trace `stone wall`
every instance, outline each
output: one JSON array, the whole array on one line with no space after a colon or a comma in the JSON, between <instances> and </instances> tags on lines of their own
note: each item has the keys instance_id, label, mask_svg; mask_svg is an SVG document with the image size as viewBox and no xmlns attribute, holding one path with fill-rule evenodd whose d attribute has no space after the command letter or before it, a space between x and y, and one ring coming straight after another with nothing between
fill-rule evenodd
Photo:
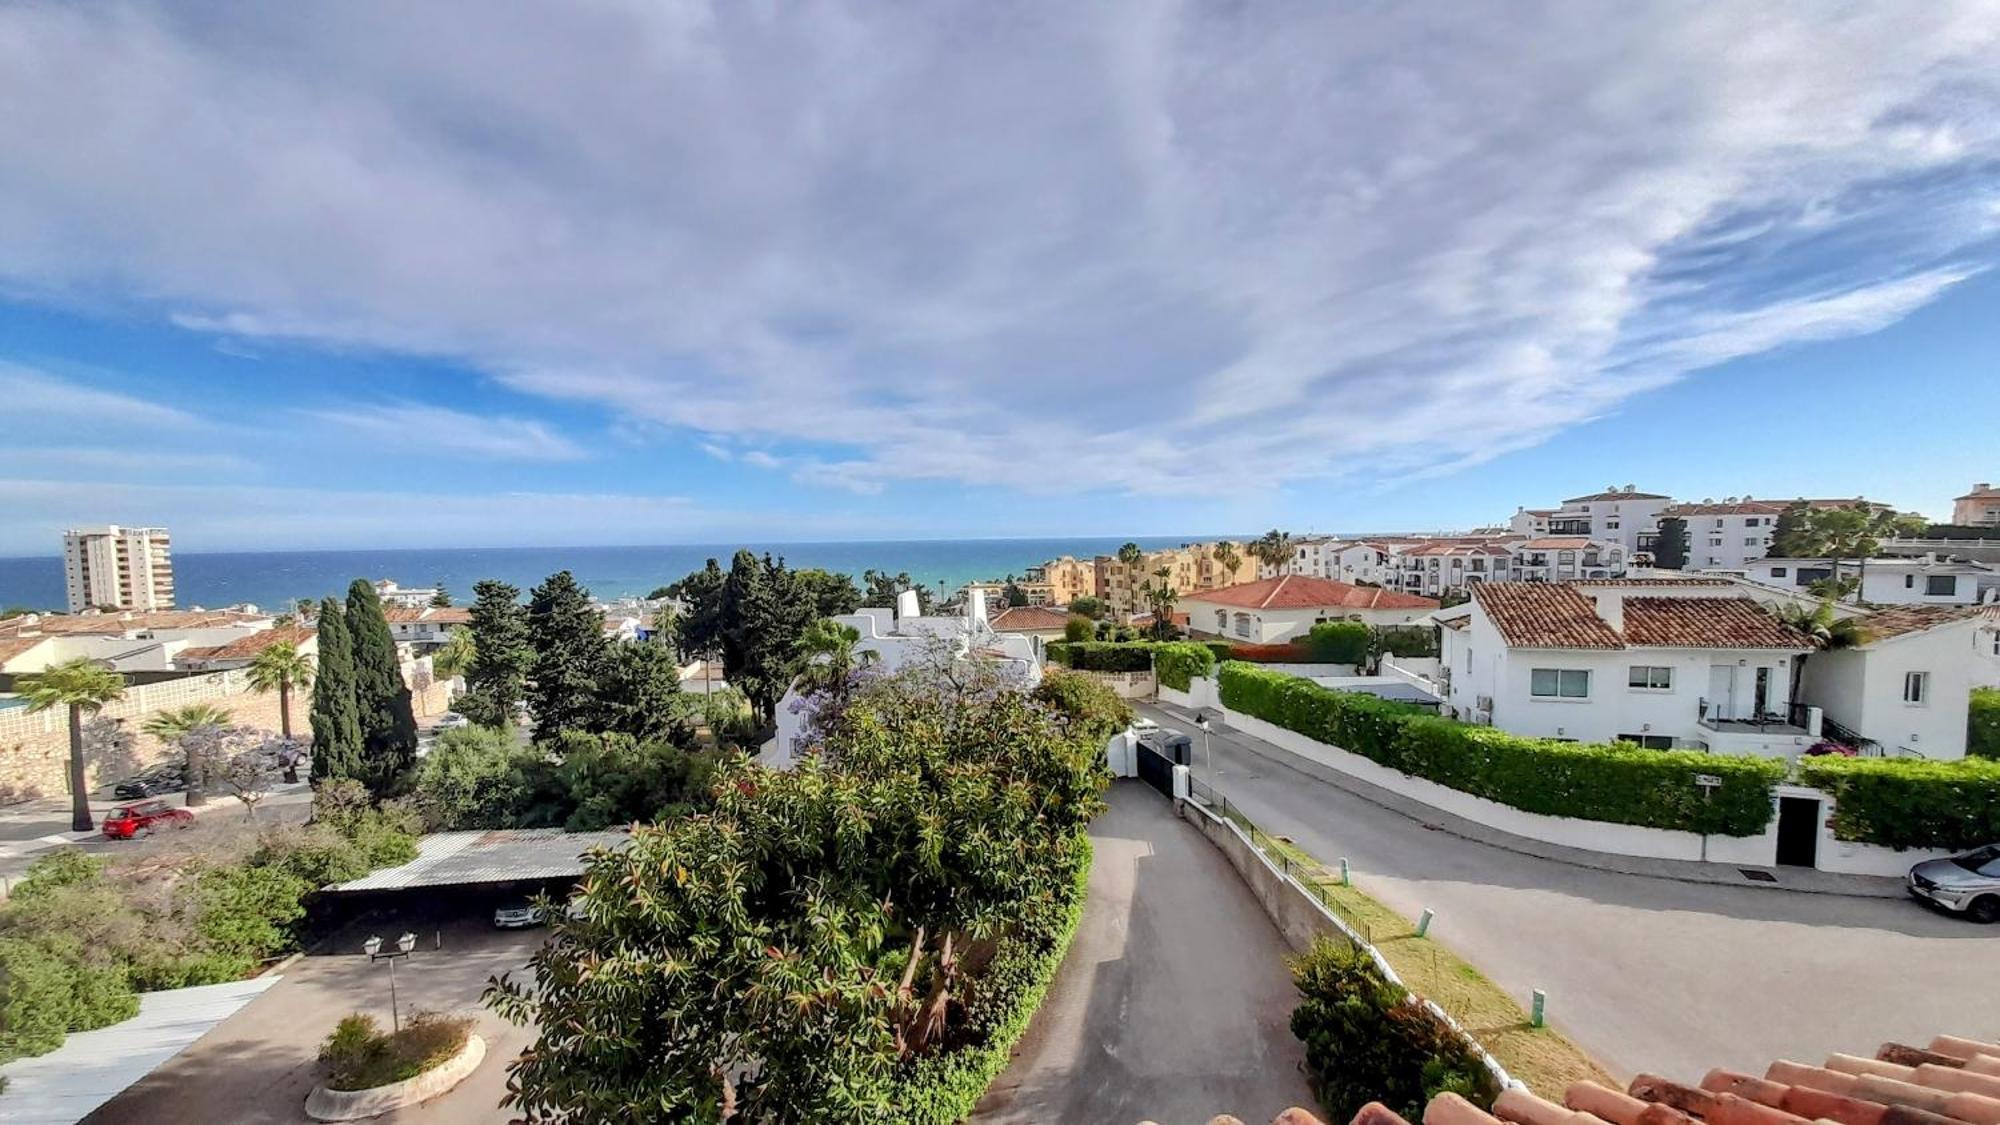
<instances>
[{"instance_id":1,"label":"stone wall","mask_svg":"<svg viewBox=\"0 0 2000 1125\"><path fill-rule=\"evenodd\" d=\"M96 716L86 716L86 772L92 790L178 753L141 729L152 714L194 703L213 703L230 712L234 723L275 731L281 728L277 693L261 694L249 690L244 671L234 670L128 688L124 698L107 706ZM67 710L58 709L32 714L18 708L0 711L0 803L67 795L69 742ZM412 699L419 718L442 713L449 705L449 686L436 683ZM291 713L294 735L302 737L309 735L310 690L292 692Z\"/></svg>"}]
</instances>

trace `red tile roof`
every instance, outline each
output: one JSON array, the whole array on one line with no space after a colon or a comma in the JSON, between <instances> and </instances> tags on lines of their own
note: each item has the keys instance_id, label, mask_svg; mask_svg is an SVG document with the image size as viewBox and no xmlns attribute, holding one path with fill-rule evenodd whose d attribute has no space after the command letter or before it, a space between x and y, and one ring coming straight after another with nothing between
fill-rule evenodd
<instances>
[{"instance_id":1,"label":"red tile roof","mask_svg":"<svg viewBox=\"0 0 2000 1125\"><path fill-rule=\"evenodd\" d=\"M2000 499L2000 487L1988 486L1977 488L1966 494L1953 499L1957 500Z\"/></svg>"},{"instance_id":2,"label":"red tile roof","mask_svg":"<svg viewBox=\"0 0 2000 1125\"><path fill-rule=\"evenodd\" d=\"M280 643L302 644L316 636L315 629L299 626L286 626L255 631L222 645L184 649L179 655L180 661L200 661L204 662L253 659L267 648Z\"/></svg>"},{"instance_id":3,"label":"red tile roof","mask_svg":"<svg viewBox=\"0 0 2000 1125\"><path fill-rule=\"evenodd\" d=\"M28 651L49 638L40 635L16 637L0 637L0 664Z\"/></svg>"},{"instance_id":4,"label":"red tile roof","mask_svg":"<svg viewBox=\"0 0 2000 1125\"><path fill-rule=\"evenodd\" d=\"M1808 639L1770 614L1758 603L1746 597L1628 597L1623 600L1623 634L1627 645L1655 647L1808 650L1813 647Z\"/></svg>"},{"instance_id":5,"label":"red tile roof","mask_svg":"<svg viewBox=\"0 0 2000 1125\"><path fill-rule=\"evenodd\" d=\"M1066 611L1046 606L1009 607L990 619L990 625L997 632L1026 632L1061 631L1071 615Z\"/></svg>"},{"instance_id":6,"label":"red tile roof","mask_svg":"<svg viewBox=\"0 0 2000 1125\"><path fill-rule=\"evenodd\" d=\"M272 620L273 614L253 614L230 611L152 611L140 612L89 614L39 614L31 621L26 615L0 622L0 635L121 635L128 632L164 629L191 629L217 627L240 623Z\"/></svg>"},{"instance_id":7,"label":"red tile roof","mask_svg":"<svg viewBox=\"0 0 2000 1125\"><path fill-rule=\"evenodd\" d=\"M1910 605L1886 608L1861 617L1857 623L1865 630L1869 642L1891 639L1974 618L1987 617L2000 624L2000 606L1975 605L1971 606L1936 606Z\"/></svg>"},{"instance_id":8,"label":"red tile roof","mask_svg":"<svg viewBox=\"0 0 2000 1125\"><path fill-rule=\"evenodd\" d=\"M1434 600L1374 587L1363 587L1316 577L1288 574L1273 578L1184 595L1185 601L1259 609L1292 609L1337 608L1353 610L1382 609L1437 609L1441 603Z\"/></svg>"},{"instance_id":9,"label":"red tile roof","mask_svg":"<svg viewBox=\"0 0 2000 1125\"><path fill-rule=\"evenodd\" d=\"M1543 550L1586 549L1599 544L1588 537L1572 536L1553 536L1534 539L1518 544L1521 549Z\"/></svg>"},{"instance_id":10,"label":"red tile roof","mask_svg":"<svg viewBox=\"0 0 2000 1125\"><path fill-rule=\"evenodd\" d=\"M1569 498L1564 501L1565 504L1598 501L1612 501L1624 499L1664 500L1671 498L1665 495L1631 491L1607 491L1598 493Z\"/></svg>"},{"instance_id":11,"label":"red tile roof","mask_svg":"<svg viewBox=\"0 0 2000 1125\"><path fill-rule=\"evenodd\" d=\"M1687 503L1671 505L1662 510L1662 516L1743 515L1779 515L1790 505L1784 502L1764 500L1746 500L1734 502L1709 502Z\"/></svg>"},{"instance_id":12,"label":"red tile roof","mask_svg":"<svg viewBox=\"0 0 2000 1125\"><path fill-rule=\"evenodd\" d=\"M405 623L428 622L447 624L470 624L470 612L468 607L427 607L385 606L383 610L385 618L389 623Z\"/></svg>"},{"instance_id":13,"label":"red tile roof","mask_svg":"<svg viewBox=\"0 0 2000 1125\"><path fill-rule=\"evenodd\" d=\"M1729 578L1690 576L1657 576L1648 578L1628 578L1578 579L1573 581L1573 585L1588 587L1637 588L1732 587L1738 583Z\"/></svg>"},{"instance_id":14,"label":"red tile roof","mask_svg":"<svg viewBox=\"0 0 2000 1125\"><path fill-rule=\"evenodd\" d=\"M1513 647L1554 648L1617 649L1625 647L1621 636L1598 614L1594 601L1569 584L1508 582L1477 584L1471 589L1475 602L1487 615L1508 645Z\"/></svg>"}]
</instances>

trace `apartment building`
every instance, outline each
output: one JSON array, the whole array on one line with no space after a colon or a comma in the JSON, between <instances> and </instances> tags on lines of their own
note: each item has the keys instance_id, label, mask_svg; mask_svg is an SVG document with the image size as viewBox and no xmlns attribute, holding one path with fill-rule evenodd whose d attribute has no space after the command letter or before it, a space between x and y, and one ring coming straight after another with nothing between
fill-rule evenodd
<instances>
[{"instance_id":1,"label":"apartment building","mask_svg":"<svg viewBox=\"0 0 2000 1125\"><path fill-rule=\"evenodd\" d=\"M1650 550L1661 512L1673 502L1670 496L1639 491L1630 483L1622 488L1611 487L1601 492L1566 499L1558 509L1518 509L1509 522L1509 531L1526 538L1577 537L1616 543L1627 556Z\"/></svg>"},{"instance_id":2,"label":"apartment building","mask_svg":"<svg viewBox=\"0 0 2000 1125\"><path fill-rule=\"evenodd\" d=\"M165 528L134 528L108 525L66 530L64 538L64 559L67 601L71 614L97 608L147 612L174 608L174 585L169 533Z\"/></svg>"},{"instance_id":3,"label":"apartment building","mask_svg":"<svg viewBox=\"0 0 2000 1125\"><path fill-rule=\"evenodd\" d=\"M1987 482L1980 482L1975 484L1970 492L1954 499L1952 524L1960 526L1989 527L2000 526L2000 489Z\"/></svg>"},{"instance_id":4,"label":"apartment building","mask_svg":"<svg viewBox=\"0 0 2000 1125\"><path fill-rule=\"evenodd\" d=\"M1027 577L1030 583L1046 587L1048 604L1067 606L1075 600L1084 597L1101 597L1102 580L1096 561L1064 556L1028 570Z\"/></svg>"},{"instance_id":5,"label":"apartment building","mask_svg":"<svg viewBox=\"0 0 2000 1125\"><path fill-rule=\"evenodd\" d=\"M1778 519L1791 502L1730 497L1719 502L1708 500L1670 505L1661 512L1661 518L1672 517L1682 519L1686 526L1685 550L1688 569L1735 569L1767 555ZM1649 540L1646 549L1650 551L1654 544Z\"/></svg>"},{"instance_id":6,"label":"apartment building","mask_svg":"<svg viewBox=\"0 0 2000 1125\"><path fill-rule=\"evenodd\" d=\"M1858 583L1855 600L1872 605L1970 605L1981 601L1983 585L2000 583L1994 566L1928 555L1911 558L1894 557L1863 560L1848 559L1838 562L1841 579ZM1713 568L1719 573L1738 575L1764 585L1805 590L1834 576L1835 561L1827 558L1810 559L1762 558L1734 568Z\"/></svg>"},{"instance_id":7,"label":"apartment building","mask_svg":"<svg viewBox=\"0 0 2000 1125\"><path fill-rule=\"evenodd\" d=\"M1160 571L1166 571L1164 581L1180 596L1239 584L1257 579L1259 562L1239 544L1235 568L1225 567L1215 554L1218 543L1192 543L1173 548L1144 552L1137 563L1129 565L1115 556L1098 556L1089 562L1094 580L1093 587L1076 594L1065 594L1063 582L1071 583L1070 589L1082 587L1081 575L1069 566L1078 560L1056 559L1040 568L1052 588L1051 604L1065 604L1085 592L1103 600L1112 614L1127 618L1150 610L1143 592L1149 583L1160 581Z\"/></svg>"}]
</instances>

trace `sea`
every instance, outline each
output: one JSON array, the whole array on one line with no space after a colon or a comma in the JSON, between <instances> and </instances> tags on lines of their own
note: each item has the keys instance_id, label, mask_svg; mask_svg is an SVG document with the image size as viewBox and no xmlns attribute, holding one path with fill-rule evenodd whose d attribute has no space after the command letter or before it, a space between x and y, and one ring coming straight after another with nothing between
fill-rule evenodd
<instances>
[{"instance_id":1,"label":"sea","mask_svg":"<svg viewBox=\"0 0 2000 1125\"><path fill-rule=\"evenodd\" d=\"M391 579L406 587L443 586L459 604L469 603L474 582L493 577L527 590L551 574L567 569L601 601L641 596L681 578L715 557L726 567L738 548L780 556L790 567L817 567L858 577L867 569L909 574L924 586L955 591L969 581L1004 578L1065 554L1083 558L1113 553L1128 540L1150 550L1222 537L1041 538L586 547L395 549L215 553L175 551L174 566L177 605L212 609L246 602L268 610L285 609L297 599L342 594L354 578ZM0 608L55 610L66 608L60 557L0 558Z\"/></svg>"}]
</instances>

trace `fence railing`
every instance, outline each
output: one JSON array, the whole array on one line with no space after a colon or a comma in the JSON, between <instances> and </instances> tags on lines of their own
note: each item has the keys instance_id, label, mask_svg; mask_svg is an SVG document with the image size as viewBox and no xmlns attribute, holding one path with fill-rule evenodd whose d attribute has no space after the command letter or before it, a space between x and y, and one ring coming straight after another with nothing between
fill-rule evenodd
<instances>
[{"instance_id":1,"label":"fence railing","mask_svg":"<svg viewBox=\"0 0 2000 1125\"><path fill-rule=\"evenodd\" d=\"M1224 794L1189 775L1190 797L1242 830L1254 848L1310 896L1345 923L1369 945L1377 944L1378 935L1368 919L1345 904L1328 889L1339 884L1341 875L1312 859L1285 839L1266 832Z\"/></svg>"}]
</instances>

